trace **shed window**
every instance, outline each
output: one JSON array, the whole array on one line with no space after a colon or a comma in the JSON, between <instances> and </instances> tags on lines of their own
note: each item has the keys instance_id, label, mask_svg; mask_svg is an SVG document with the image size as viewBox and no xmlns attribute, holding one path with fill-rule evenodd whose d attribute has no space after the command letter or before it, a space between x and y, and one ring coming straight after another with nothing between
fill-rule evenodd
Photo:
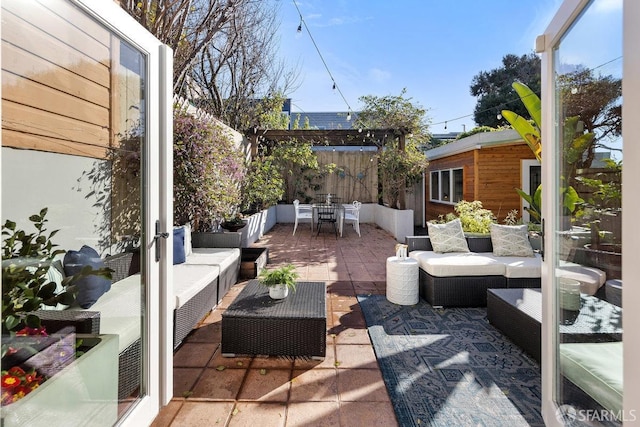
<instances>
[{"instance_id":1,"label":"shed window","mask_svg":"<svg viewBox=\"0 0 640 427\"><path fill-rule=\"evenodd\" d=\"M431 172L431 189L430 200L432 201L448 203L457 203L463 199L463 171L462 167L457 169L449 169L434 171Z\"/></svg>"}]
</instances>

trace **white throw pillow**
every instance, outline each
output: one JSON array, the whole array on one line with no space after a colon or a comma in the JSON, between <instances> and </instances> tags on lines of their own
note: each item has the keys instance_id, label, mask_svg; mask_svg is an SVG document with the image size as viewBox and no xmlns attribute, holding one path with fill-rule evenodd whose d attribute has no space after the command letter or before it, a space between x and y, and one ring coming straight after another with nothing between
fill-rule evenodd
<instances>
[{"instance_id":1,"label":"white throw pillow","mask_svg":"<svg viewBox=\"0 0 640 427\"><path fill-rule=\"evenodd\" d=\"M186 223L184 226L185 230L185 236L184 240L185 254L187 257L192 254L193 250L192 249L192 243L191 234L192 232L190 223Z\"/></svg>"},{"instance_id":2,"label":"white throw pillow","mask_svg":"<svg viewBox=\"0 0 640 427\"><path fill-rule=\"evenodd\" d=\"M461 223L459 219L455 219L455 220L442 224L427 223L428 232L433 249L435 253L460 252L469 252L468 245L464 235Z\"/></svg>"},{"instance_id":3,"label":"white throw pillow","mask_svg":"<svg viewBox=\"0 0 640 427\"><path fill-rule=\"evenodd\" d=\"M496 256L511 256L534 257L534 252L528 238L527 225L507 226L509 225L490 224L491 239L493 247L493 254Z\"/></svg>"}]
</instances>

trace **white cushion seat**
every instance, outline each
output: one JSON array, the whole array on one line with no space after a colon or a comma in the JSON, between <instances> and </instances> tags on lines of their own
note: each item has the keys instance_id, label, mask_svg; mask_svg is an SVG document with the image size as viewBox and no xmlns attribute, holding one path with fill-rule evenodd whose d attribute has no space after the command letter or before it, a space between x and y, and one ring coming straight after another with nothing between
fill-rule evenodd
<instances>
[{"instance_id":1,"label":"white cushion seat","mask_svg":"<svg viewBox=\"0 0 640 427\"><path fill-rule=\"evenodd\" d=\"M623 342L607 342L605 343L568 343L560 344L560 364L564 376L583 390L606 409L615 414L621 414L623 407Z\"/></svg>"},{"instance_id":2,"label":"white cushion seat","mask_svg":"<svg viewBox=\"0 0 640 427\"><path fill-rule=\"evenodd\" d=\"M75 306L70 307L74 310L87 311L97 311L101 313L100 320L100 334L113 334L118 335L119 353L124 350L140 338L141 334L140 322L141 310L140 300L141 290L141 274L134 274L122 280L113 283L110 290L101 296L96 303L86 310Z\"/></svg>"},{"instance_id":3,"label":"white cushion seat","mask_svg":"<svg viewBox=\"0 0 640 427\"><path fill-rule=\"evenodd\" d=\"M556 269L556 277L567 278L580 282L580 292L589 295L594 295L606 281L606 273L594 267L590 267L570 262L562 261L561 260L559 268Z\"/></svg>"},{"instance_id":4,"label":"white cushion seat","mask_svg":"<svg viewBox=\"0 0 640 427\"><path fill-rule=\"evenodd\" d=\"M410 252L410 257L418 261L420 268L432 276L439 277L472 276L480 276L505 275L505 266L490 254L486 253L463 252L453 253L438 253L431 251L418 251Z\"/></svg>"},{"instance_id":5,"label":"white cushion seat","mask_svg":"<svg viewBox=\"0 0 640 427\"><path fill-rule=\"evenodd\" d=\"M182 264L174 265L173 272L173 290L175 298L175 308L177 309L181 307L209 284L217 279L221 271L219 266L215 265L201 265L184 263Z\"/></svg>"},{"instance_id":6,"label":"white cushion seat","mask_svg":"<svg viewBox=\"0 0 640 427\"><path fill-rule=\"evenodd\" d=\"M235 264L241 256L241 250L238 248L193 248L192 254L186 258L185 264L190 265L208 265L219 266L221 271L223 271Z\"/></svg>"},{"instance_id":7,"label":"white cushion seat","mask_svg":"<svg viewBox=\"0 0 640 427\"><path fill-rule=\"evenodd\" d=\"M505 265L505 277L510 278L541 278L541 273L542 259L539 253L532 257L517 257L505 256L496 258Z\"/></svg>"}]
</instances>

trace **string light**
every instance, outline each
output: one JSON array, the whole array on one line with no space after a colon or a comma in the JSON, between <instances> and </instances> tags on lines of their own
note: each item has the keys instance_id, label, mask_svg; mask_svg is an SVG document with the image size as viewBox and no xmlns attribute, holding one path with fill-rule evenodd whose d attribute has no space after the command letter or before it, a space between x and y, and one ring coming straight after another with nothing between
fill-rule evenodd
<instances>
[{"instance_id":1,"label":"string light","mask_svg":"<svg viewBox=\"0 0 640 427\"><path fill-rule=\"evenodd\" d=\"M351 108L346 98L337 84L324 58L303 17L296 1L297 0L293 0L294 5L298 12L300 19L300 23L298 27L298 32L302 32L302 27L303 25L313 44L327 72L333 83L333 90L337 90L341 97L345 103L348 109L347 120L350 120L350 116Z\"/></svg>"}]
</instances>

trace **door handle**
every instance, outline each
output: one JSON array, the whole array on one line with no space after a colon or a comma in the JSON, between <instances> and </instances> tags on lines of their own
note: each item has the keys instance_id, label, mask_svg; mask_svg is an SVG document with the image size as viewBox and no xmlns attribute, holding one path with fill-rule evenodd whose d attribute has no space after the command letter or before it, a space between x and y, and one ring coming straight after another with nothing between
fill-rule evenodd
<instances>
[{"instance_id":1,"label":"door handle","mask_svg":"<svg viewBox=\"0 0 640 427\"><path fill-rule=\"evenodd\" d=\"M160 248L160 244L159 240L162 238L163 239L168 239L170 233L166 232L161 232L160 229L160 221L156 219L155 228L155 234L154 238L155 248L155 258L156 262L160 261L161 255Z\"/></svg>"}]
</instances>

